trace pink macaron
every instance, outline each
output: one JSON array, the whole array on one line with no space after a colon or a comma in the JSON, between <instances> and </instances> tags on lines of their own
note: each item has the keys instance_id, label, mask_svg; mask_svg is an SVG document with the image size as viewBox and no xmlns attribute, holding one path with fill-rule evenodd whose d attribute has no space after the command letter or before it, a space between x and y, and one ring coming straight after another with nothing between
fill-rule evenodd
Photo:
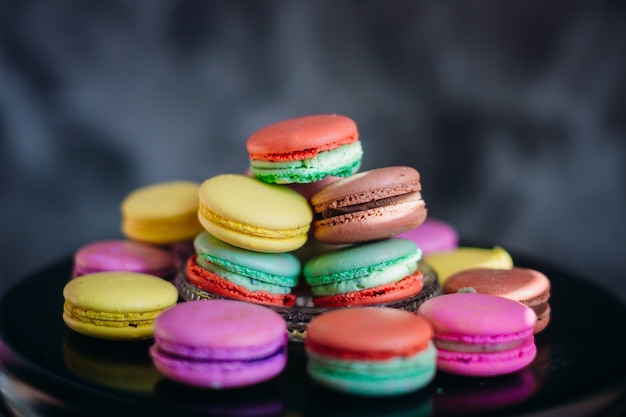
<instances>
[{"instance_id":1,"label":"pink macaron","mask_svg":"<svg viewBox=\"0 0 626 417\"><path fill-rule=\"evenodd\" d=\"M177 272L177 264L175 256L172 252L150 244L120 239L99 241L88 244L78 249L74 255L74 266L72 274L72 278L95 272L120 271L144 273L170 279Z\"/></svg>"},{"instance_id":2,"label":"pink macaron","mask_svg":"<svg viewBox=\"0 0 626 417\"><path fill-rule=\"evenodd\" d=\"M418 309L417 314L423 316L432 324L434 331L434 342L437 349L437 367L440 371L467 376L492 376L508 374L522 369L531 363L536 355L533 330L537 317L532 309L516 301L493 295L473 293L454 293L439 296L426 301Z\"/></svg>"},{"instance_id":3,"label":"pink macaron","mask_svg":"<svg viewBox=\"0 0 626 417\"><path fill-rule=\"evenodd\" d=\"M457 230L450 224L438 219L427 218L422 224L417 227L397 235L397 237L405 238L414 241L421 250L423 254L427 254L435 252L449 251L457 248L459 244L459 236Z\"/></svg>"},{"instance_id":4,"label":"pink macaron","mask_svg":"<svg viewBox=\"0 0 626 417\"><path fill-rule=\"evenodd\" d=\"M181 303L161 313L155 322L154 333L155 342L149 351L156 369L170 379L186 385L216 389L240 387L256 384L275 377L284 370L287 360L287 325L283 317L269 308L256 304L232 300L200 300Z\"/></svg>"}]
</instances>

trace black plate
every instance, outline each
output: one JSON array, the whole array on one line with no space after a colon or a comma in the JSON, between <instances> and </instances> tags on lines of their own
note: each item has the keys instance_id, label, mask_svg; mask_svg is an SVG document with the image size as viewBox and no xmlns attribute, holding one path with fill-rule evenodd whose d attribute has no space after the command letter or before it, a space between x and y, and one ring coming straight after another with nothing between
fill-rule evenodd
<instances>
[{"instance_id":1,"label":"black plate","mask_svg":"<svg viewBox=\"0 0 626 417\"><path fill-rule=\"evenodd\" d=\"M579 278L544 264L514 256L516 265L530 267L544 272L552 281L552 321L546 330L537 336L538 356L528 368L511 375L493 378L470 378L438 373L434 381L423 389L400 397L377 399L353 397L332 392L315 384L305 373L306 358L301 344L290 345L288 366L280 376L257 386L226 391L212 391L189 388L161 378L153 369L147 353L149 342L110 342L85 338L70 331L62 321L62 288L68 280L72 266L70 257L24 279L5 293L0 302L0 386L6 415L25 415L104 416L142 413L154 415L293 416L381 416L534 415L558 411L560 415L622 415L626 410L626 335L623 324L626 317L626 307L617 299Z\"/></svg>"}]
</instances>

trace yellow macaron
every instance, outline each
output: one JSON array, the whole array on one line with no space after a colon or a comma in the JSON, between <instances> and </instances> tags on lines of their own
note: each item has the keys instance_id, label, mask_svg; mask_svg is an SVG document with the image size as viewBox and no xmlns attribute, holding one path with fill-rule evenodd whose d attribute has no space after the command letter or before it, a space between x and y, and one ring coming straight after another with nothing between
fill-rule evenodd
<instances>
[{"instance_id":1,"label":"yellow macaron","mask_svg":"<svg viewBox=\"0 0 626 417\"><path fill-rule=\"evenodd\" d=\"M492 248L466 247L459 247L452 250L428 254L423 257L423 261L429 264L436 272L441 284L451 275L462 270L477 268L508 269L513 268L513 261L509 253L501 247L496 246Z\"/></svg>"},{"instance_id":2,"label":"yellow macaron","mask_svg":"<svg viewBox=\"0 0 626 417\"><path fill-rule=\"evenodd\" d=\"M63 290L64 302L63 319L67 326L77 332L90 337L117 340L136 340L152 338L154 321L160 313L178 302L178 293L176 287L170 282L152 275L132 272L113 271L88 274L68 281Z\"/></svg>"},{"instance_id":3,"label":"yellow macaron","mask_svg":"<svg viewBox=\"0 0 626 417\"><path fill-rule=\"evenodd\" d=\"M198 220L198 183L186 181L174 181L170 182L158 183L137 189L128 194L121 203L122 221L122 233L128 238L139 241L156 244L169 244L192 239L203 230Z\"/></svg>"},{"instance_id":4,"label":"yellow macaron","mask_svg":"<svg viewBox=\"0 0 626 417\"><path fill-rule=\"evenodd\" d=\"M308 200L297 192L283 185L269 184L250 176L238 174L223 174L208 179L201 184L199 191L199 206L198 217L203 227L212 235L235 246L250 250L262 252L288 252L302 247L306 241L313 216Z\"/></svg>"}]
</instances>

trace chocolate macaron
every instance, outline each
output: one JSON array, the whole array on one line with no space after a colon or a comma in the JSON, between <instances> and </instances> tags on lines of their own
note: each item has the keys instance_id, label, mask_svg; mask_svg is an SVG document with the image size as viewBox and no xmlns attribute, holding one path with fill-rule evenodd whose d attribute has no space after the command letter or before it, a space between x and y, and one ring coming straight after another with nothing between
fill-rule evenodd
<instances>
[{"instance_id":1,"label":"chocolate macaron","mask_svg":"<svg viewBox=\"0 0 626 417\"><path fill-rule=\"evenodd\" d=\"M311 201L314 211L313 231L315 238L322 242L336 244L354 243L385 239L414 228L423 223L427 215L425 203L421 194L420 173L413 168L404 166L391 166L358 173L327 185L311 196Z\"/></svg>"}]
</instances>

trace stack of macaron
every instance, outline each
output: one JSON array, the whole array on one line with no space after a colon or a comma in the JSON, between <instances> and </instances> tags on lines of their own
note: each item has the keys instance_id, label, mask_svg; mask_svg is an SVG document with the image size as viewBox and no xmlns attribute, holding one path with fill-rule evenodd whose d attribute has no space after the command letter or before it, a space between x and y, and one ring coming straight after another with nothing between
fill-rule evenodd
<instances>
[{"instance_id":1,"label":"stack of macaron","mask_svg":"<svg viewBox=\"0 0 626 417\"><path fill-rule=\"evenodd\" d=\"M248 174L221 174L205 180L200 186L198 217L204 230L195 240L195 254L187 263L184 277L178 283L182 298L187 300L222 297L278 306L292 306L296 300L295 287L302 288L299 278L303 277L312 294L311 304L317 307L343 307L378 304L412 297L423 289L423 273L417 268L423 252L412 240L392 238L398 234L416 228L426 220L426 207L422 197L419 171L409 166L391 166L358 173L363 153L356 124L351 118L335 114L307 116L283 121L262 128L251 135L246 144L250 164ZM308 245L324 244L324 250L307 259L298 256ZM273 272L266 271L271 264Z\"/></svg>"},{"instance_id":2,"label":"stack of macaron","mask_svg":"<svg viewBox=\"0 0 626 417\"><path fill-rule=\"evenodd\" d=\"M407 166L390 166L359 172L363 151L355 121L345 116L331 114L300 117L272 124L253 133L245 143L250 163L248 173L223 173L200 182L172 181L139 188L127 195L121 203L123 239L100 241L84 246L75 253L73 274L64 289L64 322L73 330L89 337L116 340L155 339L149 353L158 372L182 384L212 388L238 387L258 383L278 375L286 365L286 341L304 341L309 360L307 372L314 380L334 390L369 396L399 395L423 387L433 379L436 369L467 376L490 376L514 372L528 365L535 356L534 334L543 330L549 321L549 280L537 271L514 267L510 256L503 248L460 247L456 229L444 222L428 218L418 170ZM296 306L314 308L299 336L293 339L289 319ZM426 274L432 277L429 290L424 292Z\"/></svg>"}]
</instances>

